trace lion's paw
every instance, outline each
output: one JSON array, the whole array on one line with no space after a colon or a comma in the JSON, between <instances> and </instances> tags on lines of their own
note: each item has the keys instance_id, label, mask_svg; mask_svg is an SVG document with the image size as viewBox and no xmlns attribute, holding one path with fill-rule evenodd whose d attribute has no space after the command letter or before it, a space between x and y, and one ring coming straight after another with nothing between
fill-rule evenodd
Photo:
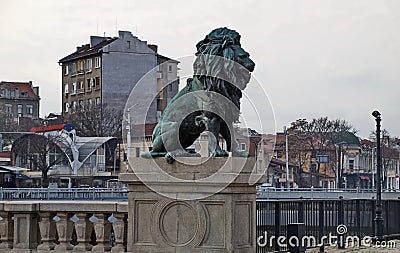
<instances>
[{"instance_id":1,"label":"lion's paw","mask_svg":"<svg viewBox=\"0 0 400 253\"><path fill-rule=\"evenodd\" d=\"M169 153L168 152L165 156L165 158L168 164L172 164L175 160L173 156Z\"/></svg>"}]
</instances>

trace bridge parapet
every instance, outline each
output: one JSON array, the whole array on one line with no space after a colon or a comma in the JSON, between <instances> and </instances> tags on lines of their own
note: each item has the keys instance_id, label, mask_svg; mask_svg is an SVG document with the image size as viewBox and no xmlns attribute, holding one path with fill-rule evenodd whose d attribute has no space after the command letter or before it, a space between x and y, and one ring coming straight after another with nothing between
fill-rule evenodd
<instances>
[{"instance_id":1,"label":"bridge parapet","mask_svg":"<svg viewBox=\"0 0 400 253\"><path fill-rule=\"evenodd\" d=\"M7 252L7 253L34 252L43 253L54 252L103 252L107 251L116 252L126 252L126 235L128 208L128 202L73 201L5 201L0 203L0 253Z\"/></svg>"}]
</instances>

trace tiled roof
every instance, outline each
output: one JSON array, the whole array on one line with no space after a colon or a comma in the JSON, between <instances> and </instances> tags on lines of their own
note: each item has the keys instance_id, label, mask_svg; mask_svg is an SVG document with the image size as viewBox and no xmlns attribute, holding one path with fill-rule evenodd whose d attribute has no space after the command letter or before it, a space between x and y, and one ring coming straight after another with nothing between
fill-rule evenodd
<instances>
[{"instance_id":1,"label":"tiled roof","mask_svg":"<svg viewBox=\"0 0 400 253\"><path fill-rule=\"evenodd\" d=\"M92 47L91 48L89 44L83 46L81 49L59 60L59 63L67 62L73 60L85 57L91 55L99 53L103 47L110 44L119 38L110 38Z\"/></svg>"},{"instance_id":2,"label":"tiled roof","mask_svg":"<svg viewBox=\"0 0 400 253\"><path fill-rule=\"evenodd\" d=\"M15 97L12 98L19 99L39 99L39 98L34 92L30 83L28 82L9 82L3 81L1 82L0 83L0 98L8 98L8 96L10 96L5 94L5 90L8 90L10 92L15 92L18 88L18 97L13 96Z\"/></svg>"},{"instance_id":3,"label":"tiled roof","mask_svg":"<svg viewBox=\"0 0 400 253\"><path fill-rule=\"evenodd\" d=\"M345 132L340 133L340 136L339 141L343 141L350 145L361 145L360 139L353 133L347 131Z\"/></svg>"},{"instance_id":4,"label":"tiled roof","mask_svg":"<svg viewBox=\"0 0 400 253\"><path fill-rule=\"evenodd\" d=\"M400 157L400 152L393 148L388 147L384 145L382 145L382 157L385 158L391 158L396 159ZM365 146L372 147L376 147L376 142L371 141L366 139L364 139L360 142Z\"/></svg>"}]
</instances>

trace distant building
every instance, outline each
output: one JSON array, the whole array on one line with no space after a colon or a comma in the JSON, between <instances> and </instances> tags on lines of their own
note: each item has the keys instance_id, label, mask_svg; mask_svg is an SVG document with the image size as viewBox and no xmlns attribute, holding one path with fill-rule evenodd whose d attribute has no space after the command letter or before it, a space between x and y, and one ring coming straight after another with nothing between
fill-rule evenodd
<instances>
[{"instance_id":1,"label":"distant building","mask_svg":"<svg viewBox=\"0 0 400 253\"><path fill-rule=\"evenodd\" d=\"M0 84L0 116L4 119L9 119L9 120L17 123L23 120L34 120L39 118L39 110L40 102L39 91L39 87L34 87L32 82L12 82L2 81Z\"/></svg>"},{"instance_id":2,"label":"distant building","mask_svg":"<svg viewBox=\"0 0 400 253\"><path fill-rule=\"evenodd\" d=\"M28 171L24 174L30 179L30 186L39 185L41 177L41 171L37 165L39 157L45 155L48 157L47 164L54 164L48 172L50 182L57 183L64 186L70 185L75 186L87 185L91 186L100 185L104 186L106 181L117 177L117 172L119 172L119 161L116 153L117 143L117 139L113 137L81 137L76 135L73 125L67 124L37 127L31 129L32 134L23 135L14 142L12 151L15 155L15 164L18 169L24 169ZM48 142L37 143L33 144L33 140L38 140L38 136L41 139L47 139L56 144L54 148L50 148L46 153L41 145L47 145ZM32 151L28 154L24 152L19 152L17 147L25 147L30 145ZM0 168L5 167L0 164Z\"/></svg>"},{"instance_id":3,"label":"distant building","mask_svg":"<svg viewBox=\"0 0 400 253\"><path fill-rule=\"evenodd\" d=\"M157 46L153 45L148 45L146 41L142 41L127 31L119 31L119 36L114 38L93 36L90 37L90 44L79 46L76 51L71 54L60 59L59 63L62 67L62 103L63 107L62 112L63 116L72 112L78 108L86 107L91 108L94 106L105 106L118 110L123 110L130 93L138 81L147 73L158 66L158 64L169 60L169 58L162 56L157 53ZM178 61L171 61L166 64L166 69L159 69L156 74L149 77L150 83L155 83L146 88L146 93L156 96L149 109L148 119L146 123L155 123L165 108L167 101L171 98L178 92L177 69ZM163 90L162 86L168 84ZM154 82L150 81L154 78Z\"/></svg>"}]
</instances>

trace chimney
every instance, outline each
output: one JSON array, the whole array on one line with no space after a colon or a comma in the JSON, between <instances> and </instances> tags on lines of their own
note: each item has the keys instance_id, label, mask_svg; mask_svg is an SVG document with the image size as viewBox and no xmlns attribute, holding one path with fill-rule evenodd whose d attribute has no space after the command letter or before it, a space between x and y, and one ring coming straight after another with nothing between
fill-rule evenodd
<instances>
[{"instance_id":1,"label":"chimney","mask_svg":"<svg viewBox=\"0 0 400 253\"><path fill-rule=\"evenodd\" d=\"M148 47L156 53L158 52L158 46L154 44L149 44Z\"/></svg>"},{"instance_id":2,"label":"chimney","mask_svg":"<svg viewBox=\"0 0 400 253\"><path fill-rule=\"evenodd\" d=\"M39 87L37 86L35 87L33 87L33 91L35 95L39 97Z\"/></svg>"},{"instance_id":3,"label":"chimney","mask_svg":"<svg viewBox=\"0 0 400 253\"><path fill-rule=\"evenodd\" d=\"M84 50L86 47L89 47L89 44L87 44L85 45L77 46L77 52Z\"/></svg>"},{"instance_id":4,"label":"chimney","mask_svg":"<svg viewBox=\"0 0 400 253\"><path fill-rule=\"evenodd\" d=\"M126 36L132 36L132 33L128 31L118 31L119 38L124 38Z\"/></svg>"},{"instance_id":5,"label":"chimney","mask_svg":"<svg viewBox=\"0 0 400 253\"><path fill-rule=\"evenodd\" d=\"M90 47L93 47L108 39L110 39L106 37L94 36L90 36Z\"/></svg>"},{"instance_id":6,"label":"chimney","mask_svg":"<svg viewBox=\"0 0 400 253\"><path fill-rule=\"evenodd\" d=\"M33 86L33 82L31 81L29 81L29 85L32 89Z\"/></svg>"}]
</instances>

